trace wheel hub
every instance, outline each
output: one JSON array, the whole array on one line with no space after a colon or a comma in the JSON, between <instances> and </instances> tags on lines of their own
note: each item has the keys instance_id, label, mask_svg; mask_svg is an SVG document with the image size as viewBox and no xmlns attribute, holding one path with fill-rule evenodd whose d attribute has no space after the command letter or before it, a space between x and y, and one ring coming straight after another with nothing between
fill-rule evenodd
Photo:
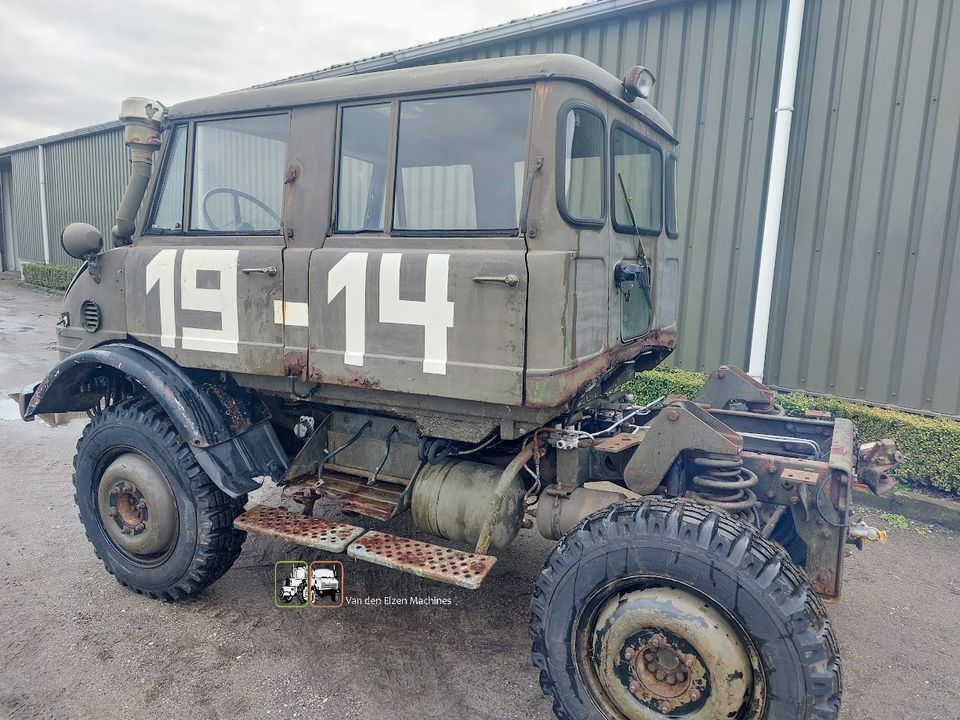
<instances>
[{"instance_id":1,"label":"wheel hub","mask_svg":"<svg viewBox=\"0 0 960 720\"><path fill-rule=\"evenodd\" d=\"M112 461L102 474L97 492L98 507L102 525L108 536L122 549L134 555L152 555L162 552L170 546L176 531L176 502L170 486L156 464L147 458L136 453L124 453Z\"/></svg>"},{"instance_id":2,"label":"wheel hub","mask_svg":"<svg viewBox=\"0 0 960 720\"><path fill-rule=\"evenodd\" d=\"M595 675L604 693L619 713L633 720L661 720L666 716L702 720L735 716L749 696L752 686L752 670L748 654L730 625L717 609L697 596L672 588L651 588L615 595L608 600L598 614L592 634L591 658Z\"/></svg>"}]
</instances>

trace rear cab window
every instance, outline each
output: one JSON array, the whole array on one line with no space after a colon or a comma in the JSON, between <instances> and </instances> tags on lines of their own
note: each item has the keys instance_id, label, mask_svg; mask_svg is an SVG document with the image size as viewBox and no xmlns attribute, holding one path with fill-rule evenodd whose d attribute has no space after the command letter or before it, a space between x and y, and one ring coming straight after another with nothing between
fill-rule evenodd
<instances>
[{"instance_id":1,"label":"rear cab window","mask_svg":"<svg viewBox=\"0 0 960 720\"><path fill-rule=\"evenodd\" d=\"M605 177L606 153L606 128L604 119L597 109L578 101L563 104L560 111L557 137L558 157L562 159L557 165L557 204L561 214L568 223L577 227L602 227L605 223L606 190Z\"/></svg>"}]
</instances>

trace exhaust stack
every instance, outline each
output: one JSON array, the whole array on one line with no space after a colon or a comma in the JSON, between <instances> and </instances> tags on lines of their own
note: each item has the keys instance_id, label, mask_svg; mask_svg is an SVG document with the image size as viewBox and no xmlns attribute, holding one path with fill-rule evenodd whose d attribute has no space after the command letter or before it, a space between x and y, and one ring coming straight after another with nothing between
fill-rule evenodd
<instances>
[{"instance_id":1,"label":"exhaust stack","mask_svg":"<svg viewBox=\"0 0 960 720\"><path fill-rule=\"evenodd\" d=\"M130 97L123 101L119 118L124 126L124 143L131 149L131 175L116 214L116 223L112 230L115 246L129 245L136 228L136 217L151 176L153 153L160 149L162 124L166 113L166 107L160 103L140 97Z\"/></svg>"}]
</instances>

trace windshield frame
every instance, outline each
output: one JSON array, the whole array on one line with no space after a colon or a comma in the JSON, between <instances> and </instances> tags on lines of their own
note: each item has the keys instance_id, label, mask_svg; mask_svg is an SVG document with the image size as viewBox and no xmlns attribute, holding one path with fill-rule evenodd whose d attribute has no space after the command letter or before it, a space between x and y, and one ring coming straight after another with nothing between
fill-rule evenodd
<instances>
[{"instance_id":1,"label":"windshield frame","mask_svg":"<svg viewBox=\"0 0 960 720\"><path fill-rule=\"evenodd\" d=\"M611 224L615 232L627 234L634 234L638 232L642 235L651 236L659 236L663 233L664 221L664 204L665 194L664 190L665 174L664 149L653 139L618 119L611 121L609 135L609 160L611 189L610 198L610 206ZM656 151L660 164L660 173L659 212L658 216L659 224L655 227L632 226L618 223L616 211L618 197L623 201L622 193L617 176L616 159L614 148L614 135L616 131L621 131Z\"/></svg>"}]
</instances>

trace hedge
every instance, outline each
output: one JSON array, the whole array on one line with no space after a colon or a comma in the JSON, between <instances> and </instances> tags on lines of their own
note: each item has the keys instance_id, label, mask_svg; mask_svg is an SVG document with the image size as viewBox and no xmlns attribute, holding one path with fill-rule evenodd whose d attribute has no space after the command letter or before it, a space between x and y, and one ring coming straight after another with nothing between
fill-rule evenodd
<instances>
[{"instance_id":1,"label":"hedge","mask_svg":"<svg viewBox=\"0 0 960 720\"><path fill-rule=\"evenodd\" d=\"M802 417L806 409L829 411L834 417L850 418L858 428L858 442L866 442L889 437L895 440L898 448L907 458L894 471L894 479L912 486L930 488L960 495L960 422L944 417L927 417L906 412L874 407L829 396L812 396L797 392L778 395L777 400L790 416ZM650 402L663 395L680 395L690 398L695 396L707 378L706 374L666 369L657 369L638 374L624 389L635 394L638 403Z\"/></svg>"},{"instance_id":2,"label":"hedge","mask_svg":"<svg viewBox=\"0 0 960 720\"><path fill-rule=\"evenodd\" d=\"M77 271L76 267L38 263L24 263L22 267L23 280L25 283L54 290L66 290Z\"/></svg>"}]
</instances>

